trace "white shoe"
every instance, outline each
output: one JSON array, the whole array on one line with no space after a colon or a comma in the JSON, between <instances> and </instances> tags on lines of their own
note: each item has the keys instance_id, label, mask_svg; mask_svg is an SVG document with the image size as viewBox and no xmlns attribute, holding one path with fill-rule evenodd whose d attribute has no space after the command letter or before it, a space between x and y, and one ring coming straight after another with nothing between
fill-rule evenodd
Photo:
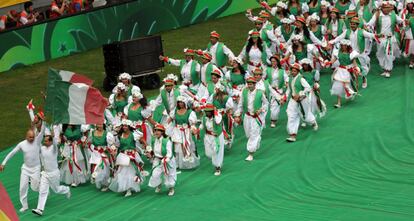
<instances>
[{"instance_id":1,"label":"white shoe","mask_svg":"<svg viewBox=\"0 0 414 221\"><path fill-rule=\"evenodd\" d=\"M160 193L161 191L161 186L157 186L155 190L155 193Z\"/></svg>"},{"instance_id":2,"label":"white shoe","mask_svg":"<svg viewBox=\"0 0 414 221\"><path fill-rule=\"evenodd\" d=\"M414 68L414 64L412 62L409 66L410 69L413 69Z\"/></svg>"},{"instance_id":3,"label":"white shoe","mask_svg":"<svg viewBox=\"0 0 414 221\"><path fill-rule=\"evenodd\" d=\"M141 172L142 176L146 177L149 176L149 172L144 170L144 171Z\"/></svg>"},{"instance_id":4,"label":"white shoe","mask_svg":"<svg viewBox=\"0 0 414 221\"><path fill-rule=\"evenodd\" d=\"M307 124L303 122L302 124L301 122L301 127L304 128L308 125Z\"/></svg>"},{"instance_id":5,"label":"white shoe","mask_svg":"<svg viewBox=\"0 0 414 221\"><path fill-rule=\"evenodd\" d=\"M316 121L315 122L313 125L313 130L316 131L318 130L318 125Z\"/></svg>"},{"instance_id":6,"label":"white shoe","mask_svg":"<svg viewBox=\"0 0 414 221\"><path fill-rule=\"evenodd\" d=\"M71 187L77 187L79 185L75 183L73 183L72 182Z\"/></svg>"},{"instance_id":7,"label":"white shoe","mask_svg":"<svg viewBox=\"0 0 414 221\"><path fill-rule=\"evenodd\" d=\"M253 161L253 155L249 154L248 157L247 156L245 160L248 161Z\"/></svg>"},{"instance_id":8,"label":"white shoe","mask_svg":"<svg viewBox=\"0 0 414 221\"><path fill-rule=\"evenodd\" d=\"M101 192L105 192L108 191L108 187L103 187L101 190Z\"/></svg>"},{"instance_id":9,"label":"white shoe","mask_svg":"<svg viewBox=\"0 0 414 221\"><path fill-rule=\"evenodd\" d=\"M271 128L275 128L276 124L272 122L270 125Z\"/></svg>"},{"instance_id":10,"label":"white shoe","mask_svg":"<svg viewBox=\"0 0 414 221\"><path fill-rule=\"evenodd\" d=\"M386 74L385 70L381 75L381 76L385 76Z\"/></svg>"},{"instance_id":11,"label":"white shoe","mask_svg":"<svg viewBox=\"0 0 414 221\"><path fill-rule=\"evenodd\" d=\"M29 209L26 207L22 207L22 209L21 207L19 211L22 213L26 211L27 210Z\"/></svg>"},{"instance_id":12,"label":"white shoe","mask_svg":"<svg viewBox=\"0 0 414 221\"><path fill-rule=\"evenodd\" d=\"M289 142L295 142L296 140L296 138L294 137L290 137L286 138L286 141Z\"/></svg>"},{"instance_id":13,"label":"white shoe","mask_svg":"<svg viewBox=\"0 0 414 221\"><path fill-rule=\"evenodd\" d=\"M221 170L216 170L214 174L216 176L220 176L221 174Z\"/></svg>"},{"instance_id":14,"label":"white shoe","mask_svg":"<svg viewBox=\"0 0 414 221\"><path fill-rule=\"evenodd\" d=\"M66 194L66 198L69 199L71 198L71 192L69 188L69 192Z\"/></svg>"},{"instance_id":15,"label":"white shoe","mask_svg":"<svg viewBox=\"0 0 414 221\"><path fill-rule=\"evenodd\" d=\"M132 193L129 189L124 196L127 197L131 196L132 194Z\"/></svg>"},{"instance_id":16,"label":"white shoe","mask_svg":"<svg viewBox=\"0 0 414 221\"><path fill-rule=\"evenodd\" d=\"M384 76L386 77L384 78L390 78L391 74L388 72L386 72Z\"/></svg>"},{"instance_id":17,"label":"white shoe","mask_svg":"<svg viewBox=\"0 0 414 221\"><path fill-rule=\"evenodd\" d=\"M340 107L341 109L341 105L339 104L335 104L334 107L339 109Z\"/></svg>"},{"instance_id":18,"label":"white shoe","mask_svg":"<svg viewBox=\"0 0 414 221\"><path fill-rule=\"evenodd\" d=\"M363 89L367 88L367 78L365 78L365 83L363 80L362 87L363 88L365 88Z\"/></svg>"},{"instance_id":19,"label":"white shoe","mask_svg":"<svg viewBox=\"0 0 414 221\"><path fill-rule=\"evenodd\" d=\"M39 216L42 216L43 212L42 210L38 209L32 209L32 213L33 213Z\"/></svg>"},{"instance_id":20,"label":"white shoe","mask_svg":"<svg viewBox=\"0 0 414 221\"><path fill-rule=\"evenodd\" d=\"M168 195L168 196L172 196L176 193L175 192L174 188L173 188L169 190Z\"/></svg>"}]
</instances>

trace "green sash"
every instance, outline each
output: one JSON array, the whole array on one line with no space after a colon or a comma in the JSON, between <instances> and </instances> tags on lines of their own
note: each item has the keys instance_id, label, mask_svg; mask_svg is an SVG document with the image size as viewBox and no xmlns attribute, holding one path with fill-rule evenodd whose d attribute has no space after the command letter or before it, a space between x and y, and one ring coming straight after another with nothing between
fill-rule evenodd
<instances>
[{"instance_id":1,"label":"green sash","mask_svg":"<svg viewBox=\"0 0 414 221\"><path fill-rule=\"evenodd\" d=\"M196 68L197 62L193 60L192 61L190 69L191 80L193 85L196 85L200 83L200 77L196 70ZM183 67L186 63L186 60L180 60L180 72L182 71Z\"/></svg>"},{"instance_id":2,"label":"green sash","mask_svg":"<svg viewBox=\"0 0 414 221\"><path fill-rule=\"evenodd\" d=\"M218 67L222 67L226 65L227 61L227 57L224 52L223 48L224 44L220 42L215 43L217 44L216 53L215 52L216 62ZM212 44L210 42L207 47L208 51L210 51L210 49L212 46Z\"/></svg>"},{"instance_id":3,"label":"green sash","mask_svg":"<svg viewBox=\"0 0 414 221\"><path fill-rule=\"evenodd\" d=\"M161 96L162 102L164 107L168 113L171 111L169 105L168 101L167 92L165 89L162 89L161 92ZM179 95L180 97L180 93L178 89L176 88L173 89L174 97L176 100Z\"/></svg>"},{"instance_id":4,"label":"green sash","mask_svg":"<svg viewBox=\"0 0 414 221\"><path fill-rule=\"evenodd\" d=\"M365 38L363 34L363 30L362 29L358 29L356 30L357 32L357 42L359 50L359 52L363 53L365 50ZM350 37L351 31L349 28L346 32L345 39L350 40Z\"/></svg>"},{"instance_id":5,"label":"green sash","mask_svg":"<svg viewBox=\"0 0 414 221\"><path fill-rule=\"evenodd\" d=\"M254 110L254 112L257 112L262 106L262 101L263 91L259 90L256 90L256 93L253 104ZM244 112L247 113L248 113L248 89L246 88L244 88L242 93L243 99L243 104Z\"/></svg>"},{"instance_id":6,"label":"green sash","mask_svg":"<svg viewBox=\"0 0 414 221\"><path fill-rule=\"evenodd\" d=\"M395 33L396 19L396 15L394 11L392 11L391 14L389 14L391 18L391 32ZM382 25L382 20L380 15L377 20L376 33L379 34L381 33Z\"/></svg>"}]
</instances>

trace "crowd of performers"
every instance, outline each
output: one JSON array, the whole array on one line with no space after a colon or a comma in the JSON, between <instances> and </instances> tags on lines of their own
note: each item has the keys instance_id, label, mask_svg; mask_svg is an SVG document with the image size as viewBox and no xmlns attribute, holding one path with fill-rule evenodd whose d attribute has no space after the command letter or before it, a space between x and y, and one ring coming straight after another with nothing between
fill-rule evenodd
<instances>
[{"instance_id":1,"label":"crowd of performers","mask_svg":"<svg viewBox=\"0 0 414 221\"><path fill-rule=\"evenodd\" d=\"M156 99L148 101L137 86L131 84L131 76L126 73L120 74L119 81L109 98L110 105L105 112L105 125L47 125L41 112L37 114L31 102L28 107L34 129L28 131L26 140L20 143L7 156L0 167L2 171L8 160L18 151L24 152L24 162L21 172L20 188L21 212L28 210L27 197L29 183L34 190L39 190L39 204L32 212L42 215L49 190L70 196L70 188L59 184L63 183L74 187L89 181L102 191L112 190L129 196L134 192L139 192L144 180L148 178L148 185L158 193L162 191L162 184L168 189L168 195L173 196L178 171L196 169L201 163L199 151L202 147L214 170L214 175L219 176L222 171L225 148L231 149L234 139L234 128L243 128L247 139L245 161L252 161L260 147L262 130L266 127L265 116L270 115L270 128L277 127L281 107L287 103L287 142L295 142L300 127L312 126L313 130L318 130L317 120L326 115L326 103L321 99L320 82L320 69L332 70L330 95L338 97L334 108L341 108L343 99L351 101L368 86L367 75L370 69L370 55L372 48L376 47L376 56L383 71L382 76L389 78L392 72L394 60L401 56L410 57L409 68L414 67L414 44L413 40L414 18L413 0L399 1L356 1L342 0L334 1L314 0L306 1L291 0L287 2L279 1L273 8L265 2L260 2L263 9L256 17L249 9L245 15L252 23L252 30L247 33L247 41L237 57L220 39L220 34L214 31L210 35L210 41L205 50L185 49L183 58L159 57L165 63L179 67L180 75L168 74ZM162 110L162 117L156 121L153 117L156 110ZM58 154L62 160L58 162Z\"/></svg>"}]
</instances>

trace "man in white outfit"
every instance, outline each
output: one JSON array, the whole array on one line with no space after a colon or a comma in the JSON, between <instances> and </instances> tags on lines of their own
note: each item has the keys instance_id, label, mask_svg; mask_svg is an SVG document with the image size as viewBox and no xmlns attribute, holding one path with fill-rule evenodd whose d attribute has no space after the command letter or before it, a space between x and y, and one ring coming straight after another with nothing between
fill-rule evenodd
<instances>
[{"instance_id":1,"label":"man in white outfit","mask_svg":"<svg viewBox=\"0 0 414 221\"><path fill-rule=\"evenodd\" d=\"M28 193L29 183L33 191L38 191L39 189L40 172L41 168L40 159L40 149L41 143L45 129L43 124L41 130L35 137L35 132L31 129L27 131L25 140L20 142L5 158L0 166L0 172L4 171L6 164L17 152L21 151L23 152L24 162L21 168L20 185L19 193L20 195L20 201L22 205L20 212L25 212L29 208L28 206L27 197Z\"/></svg>"},{"instance_id":2,"label":"man in white outfit","mask_svg":"<svg viewBox=\"0 0 414 221\"><path fill-rule=\"evenodd\" d=\"M312 89L306 80L304 79L300 73L301 67L300 63L294 63L291 67L291 74L289 77L288 88L286 93L287 97L290 97L287 108L286 112L288 117L287 128L289 136L286 140L289 142L295 142L297 133L300 124L301 118L307 123L312 125L315 131L319 128L315 117L312 112L309 100L307 96Z\"/></svg>"},{"instance_id":3,"label":"man in white outfit","mask_svg":"<svg viewBox=\"0 0 414 221\"><path fill-rule=\"evenodd\" d=\"M257 81L255 77L250 77L246 79L247 87L243 89L240 101L237 108L235 115L235 123L240 124L241 120L241 116L244 112L244 117L243 124L246 136L248 139L247 145L248 157L244 160L249 161L253 161L253 154L260 148L261 135L267 110L268 108L268 101L263 91L256 88L256 83Z\"/></svg>"},{"instance_id":4,"label":"man in white outfit","mask_svg":"<svg viewBox=\"0 0 414 221\"><path fill-rule=\"evenodd\" d=\"M58 141L59 133L55 133L55 138L53 139L51 135L46 135L44 139L44 144L40 150L40 156L42 164L42 169L40 182L38 203L37 208L32 210L33 213L42 216L47 199L49 191L49 186L56 194L66 194L66 197L69 199L71 195L70 189L68 186L60 185L60 172L58 166L58 147L57 145Z\"/></svg>"}]
</instances>

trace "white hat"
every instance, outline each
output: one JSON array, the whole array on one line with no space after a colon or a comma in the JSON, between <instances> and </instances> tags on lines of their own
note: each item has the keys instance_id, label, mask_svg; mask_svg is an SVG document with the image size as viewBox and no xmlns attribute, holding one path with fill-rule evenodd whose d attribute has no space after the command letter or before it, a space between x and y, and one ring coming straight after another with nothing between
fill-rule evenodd
<instances>
[{"instance_id":1,"label":"white hat","mask_svg":"<svg viewBox=\"0 0 414 221\"><path fill-rule=\"evenodd\" d=\"M281 18L281 23L285 24L289 24L293 23L291 19L287 18L283 18L282 20Z\"/></svg>"},{"instance_id":2,"label":"white hat","mask_svg":"<svg viewBox=\"0 0 414 221\"><path fill-rule=\"evenodd\" d=\"M340 42L341 45L346 45L351 46L351 41L346 39L342 39Z\"/></svg>"},{"instance_id":3,"label":"white hat","mask_svg":"<svg viewBox=\"0 0 414 221\"><path fill-rule=\"evenodd\" d=\"M176 101L178 102L182 102L186 103L186 98L185 97L180 95L180 96L177 97Z\"/></svg>"},{"instance_id":4,"label":"white hat","mask_svg":"<svg viewBox=\"0 0 414 221\"><path fill-rule=\"evenodd\" d=\"M296 34L292 37L292 41L293 40L303 41L303 36L300 34Z\"/></svg>"},{"instance_id":5,"label":"white hat","mask_svg":"<svg viewBox=\"0 0 414 221\"><path fill-rule=\"evenodd\" d=\"M312 63L310 59L306 58L303 59L298 62L302 65L303 64L307 64L311 65Z\"/></svg>"},{"instance_id":6,"label":"white hat","mask_svg":"<svg viewBox=\"0 0 414 221\"><path fill-rule=\"evenodd\" d=\"M168 74L166 78L169 79L176 81L178 81L178 77L174 74L170 73L172 74Z\"/></svg>"},{"instance_id":7,"label":"white hat","mask_svg":"<svg viewBox=\"0 0 414 221\"><path fill-rule=\"evenodd\" d=\"M235 57L233 60L237 62L238 64L242 65L243 63L242 59L238 58L240 57Z\"/></svg>"},{"instance_id":8,"label":"white hat","mask_svg":"<svg viewBox=\"0 0 414 221\"><path fill-rule=\"evenodd\" d=\"M90 130L91 129L90 125L86 124L82 124L80 130L81 128L81 132L84 133Z\"/></svg>"},{"instance_id":9,"label":"white hat","mask_svg":"<svg viewBox=\"0 0 414 221\"><path fill-rule=\"evenodd\" d=\"M320 17L315 13L314 13L310 16L309 17L310 20L320 21Z\"/></svg>"},{"instance_id":10,"label":"white hat","mask_svg":"<svg viewBox=\"0 0 414 221\"><path fill-rule=\"evenodd\" d=\"M381 5L391 5L395 6L396 4L396 2L392 0L388 1L383 1L382 0Z\"/></svg>"},{"instance_id":11,"label":"white hat","mask_svg":"<svg viewBox=\"0 0 414 221\"><path fill-rule=\"evenodd\" d=\"M276 6L281 8L286 9L288 8L287 4L281 1L279 1Z\"/></svg>"},{"instance_id":12,"label":"white hat","mask_svg":"<svg viewBox=\"0 0 414 221\"><path fill-rule=\"evenodd\" d=\"M235 89L233 89L232 92L232 96L238 96L238 98L241 94L241 92L239 90Z\"/></svg>"},{"instance_id":13,"label":"white hat","mask_svg":"<svg viewBox=\"0 0 414 221\"><path fill-rule=\"evenodd\" d=\"M327 1L323 0L319 3L321 3L321 6L326 6L327 8L331 7L331 4Z\"/></svg>"},{"instance_id":14,"label":"white hat","mask_svg":"<svg viewBox=\"0 0 414 221\"><path fill-rule=\"evenodd\" d=\"M126 90L126 86L121 82L119 82L116 87L117 87L118 91L119 90L125 91Z\"/></svg>"},{"instance_id":15,"label":"white hat","mask_svg":"<svg viewBox=\"0 0 414 221\"><path fill-rule=\"evenodd\" d=\"M215 85L215 89L216 89L223 92L225 91L225 88L223 84L219 83Z\"/></svg>"},{"instance_id":16,"label":"white hat","mask_svg":"<svg viewBox=\"0 0 414 221\"><path fill-rule=\"evenodd\" d=\"M136 92L132 92L132 96L138 98L138 99L142 99L143 97L143 96L140 92L134 91Z\"/></svg>"},{"instance_id":17,"label":"white hat","mask_svg":"<svg viewBox=\"0 0 414 221\"><path fill-rule=\"evenodd\" d=\"M132 122L131 121L127 119L123 119L121 123L123 125L131 126L132 128Z\"/></svg>"},{"instance_id":18,"label":"white hat","mask_svg":"<svg viewBox=\"0 0 414 221\"><path fill-rule=\"evenodd\" d=\"M127 73L123 72L125 73L120 74L119 77L120 80L123 79L131 80L131 75Z\"/></svg>"}]
</instances>

